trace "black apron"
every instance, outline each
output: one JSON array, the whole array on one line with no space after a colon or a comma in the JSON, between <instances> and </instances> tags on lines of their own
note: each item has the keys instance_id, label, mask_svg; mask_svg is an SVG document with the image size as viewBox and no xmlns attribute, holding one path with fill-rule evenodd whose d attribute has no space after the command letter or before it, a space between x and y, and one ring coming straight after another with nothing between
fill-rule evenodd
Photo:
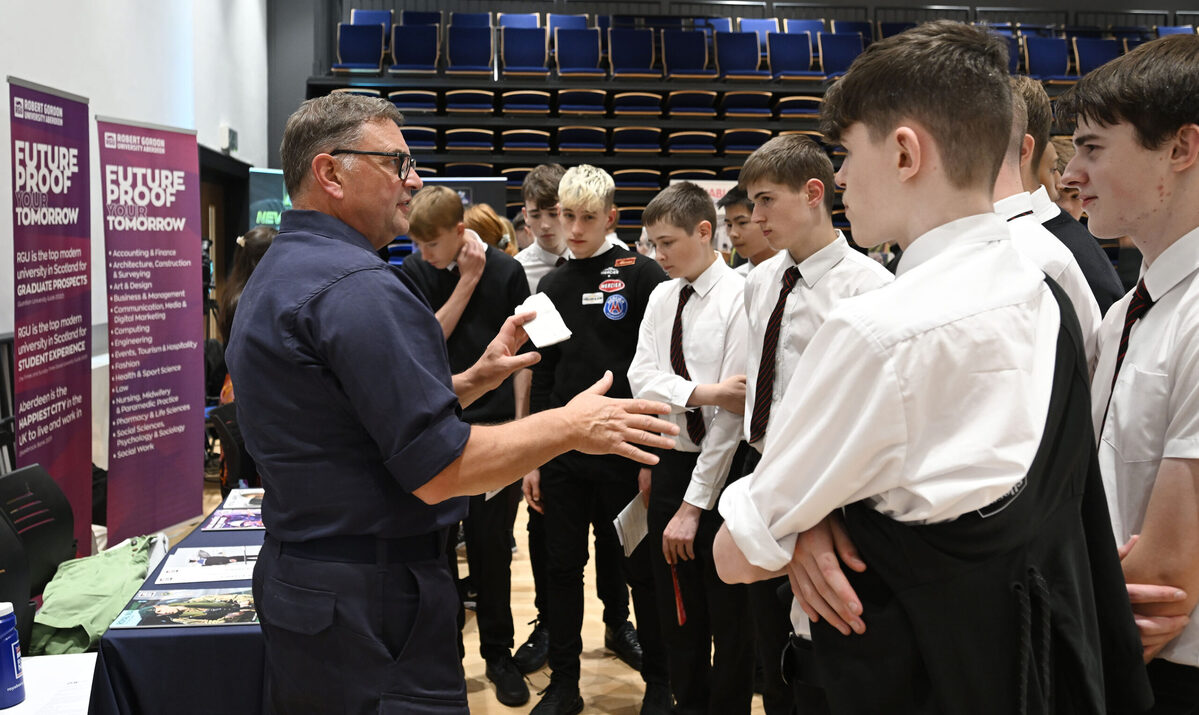
<instances>
[{"instance_id":1,"label":"black apron","mask_svg":"<svg viewBox=\"0 0 1199 715\"><path fill-rule=\"evenodd\" d=\"M1074 311L1058 285L1046 279L1062 311L1052 392L1043 438L1026 478L999 501L951 521L924 525L899 523L859 501L843 510L848 531L869 569L862 575L845 570L862 603L866 634L845 637L822 621L812 626L817 676L834 713L1133 713L1147 710L1152 700L1111 527L1097 460L1090 413L1089 383L1080 328Z\"/></svg>"}]
</instances>

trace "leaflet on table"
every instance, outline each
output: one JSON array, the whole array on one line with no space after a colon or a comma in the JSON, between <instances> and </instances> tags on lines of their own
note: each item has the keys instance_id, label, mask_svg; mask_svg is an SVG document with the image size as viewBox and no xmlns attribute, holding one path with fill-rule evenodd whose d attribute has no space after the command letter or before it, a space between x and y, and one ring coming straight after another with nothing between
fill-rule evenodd
<instances>
[{"instance_id":1,"label":"leaflet on table","mask_svg":"<svg viewBox=\"0 0 1199 715\"><path fill-rule=\"evenodd\" d=\"M638 544L644 539L648 532L647 517L647 507L642 494L638 493L633 499L618 515L613 522L615 528L626 557L630 556Z\"/></svg>"},{"instance_id":2,"label":"leaflet on table","mask_svg":"<svg viewBox=\"0 0 1199 715\"><path fill-rule=\"evenodd\" d=\"M170 555L154 583L158 584L195 583L223 581L251 580L260 547L257 545L244 546L195 548L180 548Z\"/></svg>"},{"instance_id":3,"label":"leaflet on table","mask_svg":"<svg viewBox=\"0 0 1199 715\"><path fill-rule=\"evenodd\" d=\"M203 527L202 531L243 530L264 529L261 509L218 509L213 512L207 524Z\"/></svg>"},{"instance_id":4,"label":"leaflet on table","mask_svg":"<svg viewBox=\"0 0 1199 715\"><path fill-rule=\"evenodd\" d=\"M262 506L262 502L264 494L264 489L260 488L255 488L251 489L237 489L231 490L221 507L223 509L251 509L260 510Z\"/></svg>"},{"instance_id":5,"label":"leaflet on table","mask_svg":"<svg viewBox=\"0 0 1199 715\"><path fill-rule=\"evenodd\" d=\"M112 624L111 628L135 628L255 624L259 620L254 606L251 587L243 588L139 591Z\"/></svg>"}]
</instances>

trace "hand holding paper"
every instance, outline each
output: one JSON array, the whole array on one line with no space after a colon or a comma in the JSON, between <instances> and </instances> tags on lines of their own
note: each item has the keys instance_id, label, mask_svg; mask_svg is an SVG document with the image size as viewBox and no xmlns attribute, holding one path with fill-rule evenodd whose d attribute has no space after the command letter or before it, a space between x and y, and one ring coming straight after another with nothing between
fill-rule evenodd
<instances>
[{"instance_id":1,"label":"hand holding paper","mask_svg":"<svg viewBox=\"0 0 1199 715\"><path fill-rule=\"evenodd\" d=\"M523 325L524 329L530 339L536 347L541 348L556 344L569 339L572 334L565 324L550 298L543 293L538 293L531 296L516 308L515 314L533 311L537 313L537 317Z\"/></svg>"}]
</instances>

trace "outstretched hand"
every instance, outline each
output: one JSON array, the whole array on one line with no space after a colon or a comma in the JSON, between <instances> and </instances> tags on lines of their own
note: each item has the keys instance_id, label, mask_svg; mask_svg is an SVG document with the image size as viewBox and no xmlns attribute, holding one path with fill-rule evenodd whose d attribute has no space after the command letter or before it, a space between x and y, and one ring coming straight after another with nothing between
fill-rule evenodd
<instances>
[{"instance_id":1,"label":"outstretched hand","mask_svg":"<svg viewBox=\"0 0 1199 715\"><path fill-rule=\"evenodd\" d=\"M645 464L652 465L658 463L658 457L634 445L663 449L672 449L675 443L671 436L678 434L679 429L674 423L654 417L671 412L667 404L640 399L612 399L604 396L614 381L611 372L607 371L599 381L575 397L563 408L569 425L578 431L578 442L574 449L589 454L614 454Z\"/></svg>"}]
</instances>

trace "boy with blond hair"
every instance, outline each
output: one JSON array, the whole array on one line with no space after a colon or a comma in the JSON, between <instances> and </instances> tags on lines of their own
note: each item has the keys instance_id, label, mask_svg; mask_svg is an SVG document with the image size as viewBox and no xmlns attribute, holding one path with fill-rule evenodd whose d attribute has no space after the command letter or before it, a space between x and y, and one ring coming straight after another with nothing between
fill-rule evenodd
<instances>
[{"instance_id":1,"label":"boy with blond hair","mask_svg":"<svg viewBox=\"0 0 1199 715\"><path fill-rule=\"evenodd\" d=\"M411 278L433 308L447 336L446 342L451 368L459 371L482 356L490 337L529 295L523 271L517 262L497 248L486 245L463 224L464 210L458 193L445 186L425 186L411 200L408 233L421 252L404 260L403 271ZM476 602L480 654L486 663L485 676L495 684L497 700L507 706L523 705L529 698L528 688L512 657L514 627L511 606L511 535L520 498L520 482L514 482L489 498L485 495L472 495L463 527L471 579L478 594ZM522 390L518 379L523 369L461 411L463 420L472 424L497 424L527 415L527 386ZM457 572L457 558L450 548L451 571Z\"/></svg>"},{"instance_id":2,"label":"boy with blond hair","mask_svg":"<svg viewBox=\"0 0 1199 715\"><path fill-rule=\"evenodd\" d=\"M822 116L823 133L848 151L837 175L857 243L868 247L893 239L904 249L895 282L840 303L813 336L797 365L785 399L774 412L761 462L754 473L730 486L720 502L727 529L717 537L717 562L728 581L753 580L791 573L809 616L823 619L812 627L816 671L832 712L1138 712L1145 694L1138 644L1094 465L1085 359L1077 320L1063 291L1013 249L1006 224L993 210L993 187L1008 144L1013 114L1005 43L982 28L938 20L871 45L826 95ZM832 513L844 514L845 531L828 536L850 568L848 601L829 604L814 579L837 554L810 550L798 535L827 527Z\"/></svg>"},{"instance_id":3,"label":"boy with blond hair","mask_svg":"<svg viewBox=\"0 0 1199 715\"><path fill-rule=\"evenodd\" d=\"M627 371L636 349L638 328L652 289L667 277L654 261L606 242L605 234L616 222L612 176L594 166L582 165L566 171L558 188L560 216L572 259L545 275L538 286L553 302L573 335L568 341L541 350L542 358L533 371L532 400L533 412L558 406L580 384L591 385L609 370L614 378L609 395L630 397ZM537 493L544 513L549 566L547 604L552 682L533 712L537 715L573 715L584 707L579 690L584 567L587 560L587 527L594 519L597 529L614 529L611 522L638 492L638 465L630 460L570 452L542 466ZM642 545L624 563L637 621L637 633L643 652L640 672L648 685L642 713L669 712L669 690L649 564L648 546Z\"/></svg>"},{"instance_id":4,"label":"boy with blond hair","mask_svg":"<svg viewBox=\"0 0 1199 715\"><path fill-rule=\"evenodd\" d=\"M663 637L666 644L675 712L748 714L753 693L752 640L748 626L746 587L721 583L712 560L711 543L721 523L715 506L727 482L740 476L744 454L740 424L744 404L746 328L743 300L744 279L722 261L710 246L717 214L707 191L690 182L680 182L660 192L647 206L642 217L658 261L673 279L658 285L651 294L641 323L636 354L627 374L634 395L670 404L680 434L674 449L659 453L660 461L651 470L648 511L648 539Z\"/></svg>"}]
</instances>

